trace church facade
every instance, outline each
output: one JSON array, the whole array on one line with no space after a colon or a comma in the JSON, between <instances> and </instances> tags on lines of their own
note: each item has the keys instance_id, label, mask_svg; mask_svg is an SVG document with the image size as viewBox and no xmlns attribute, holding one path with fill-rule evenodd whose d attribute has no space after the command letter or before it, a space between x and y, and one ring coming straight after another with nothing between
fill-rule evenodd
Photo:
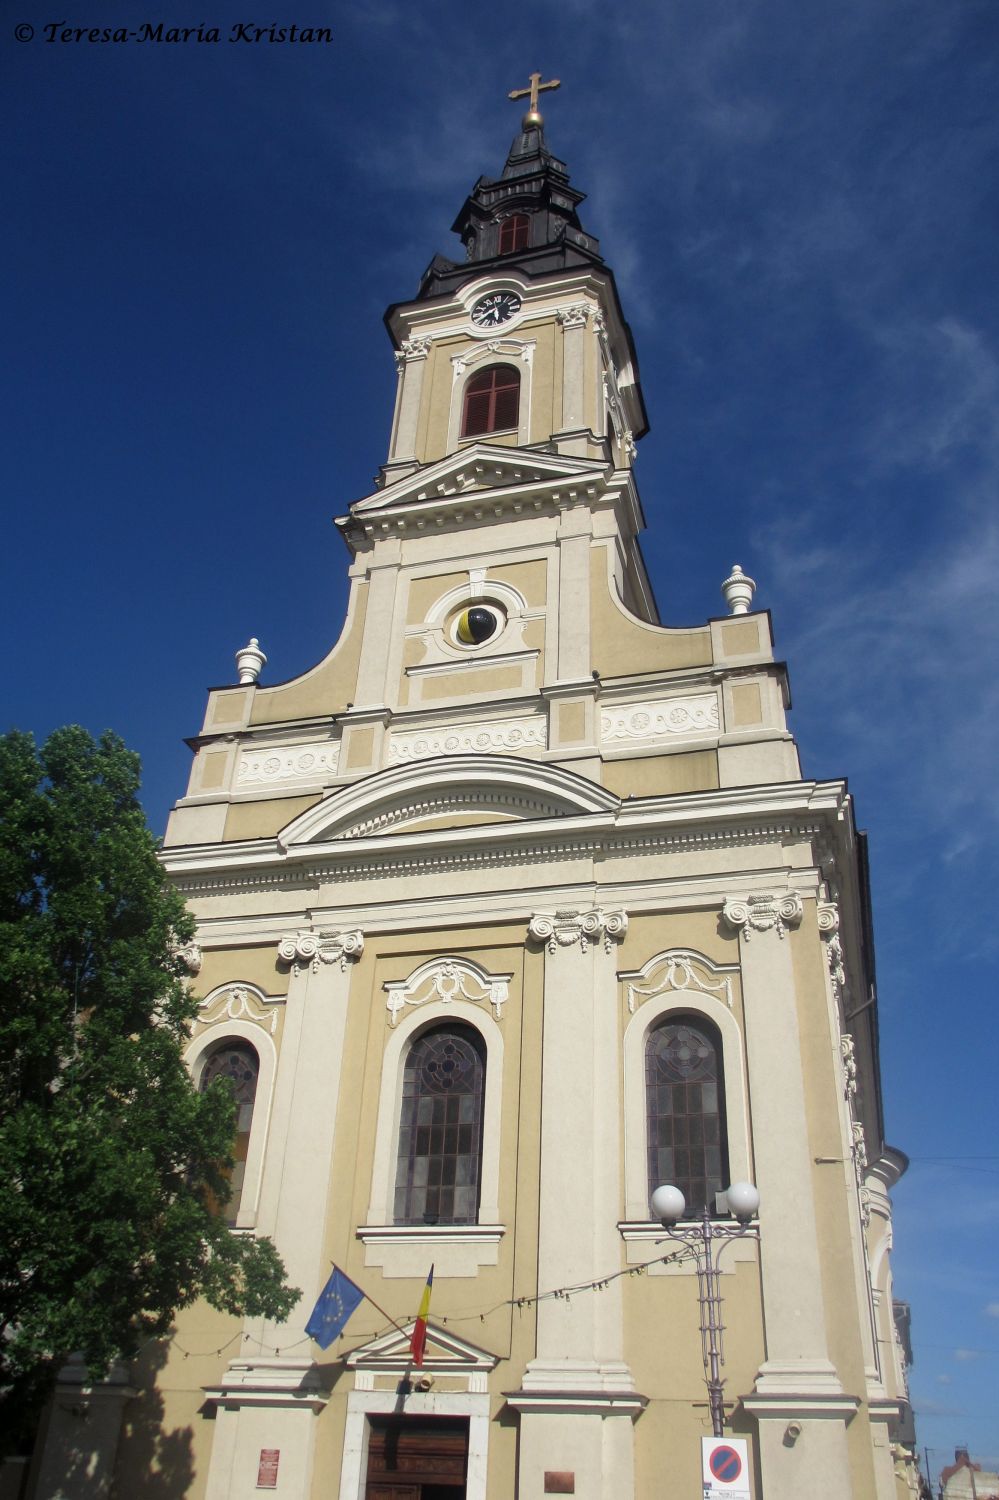
<instances>
[{"instance_id":1,"label":"church facade","mask_svg":"<svg viewBox=\"0 0 999 1500\"><path fill-rule=\"evenodd\" d=\"M724 581L727 612L691 629L661 625L640 550L643 515L632 463L646 424L635 351L610 270L578 215L582 197L546 142L535 96L500 177L479 180L455 222L467 259L432 261L415 296L386 314L399 374L390 448L376 488L337 522L351 558L349 607L340 640L318 665L292 681L264 686L254 645L240 655L240 683L211 692L187 792L172 811L163 859L199 922L190 1064L199 1080L227 1073L240 1100L232 1232L272 1236L303 1299L286 1325L238 1321L200 1305L178 1317L177 1338L101 1389L93 1480L112 1494L240 1500L261 1490L293 1500L530 1500L553 1492L601 1500L706 1495L701 1439L713 1433L702 1330L712 1323L694 1253L651 1216L651 1189L672 1182L685 1196L677 1233L725 1232L713 1322L723 1324L722 1419L755 1500L892 1500L915 1492L902 1353L893 1318L890 1190L906 1160L884 1142L865 845L845 783L804 778L786 718L787 677L741 569ZM334 1264L369 1295L328 1350L311 1342L304 1323ZM756 1184L760 1209L739 1235L719 1193L740 1181ZM408 1338L431 1265L433 1289L424 1363L414 1369Z\"/></svg>"}]
</instances>

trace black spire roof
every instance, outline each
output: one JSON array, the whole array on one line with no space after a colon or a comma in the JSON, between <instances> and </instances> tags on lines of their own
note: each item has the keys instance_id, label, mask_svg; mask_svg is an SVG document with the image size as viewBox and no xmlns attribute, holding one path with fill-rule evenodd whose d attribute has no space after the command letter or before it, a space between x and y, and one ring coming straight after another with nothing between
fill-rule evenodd
<instances>
[{"instance_id":1,"label":"black spire roof","mask_svg":"<svg viewBox=\"0 0 999 1500\"><path fill-rule=\"evenodd\" d=\"M423 275L418 296L421 300L451 292L468 277L471 264L478 275L487 266L513 266L532 277L578 265L603 265L597 240L584 231L576 211L586 195L571 187L566 165L552 154L545 140L543 127L528 115L512 144L502 175L497 179L479 178L451 228L462 237L467 261L458 264L438 254ZM500 255L499 248L502 221L514 214L528 217L527 244L522 248Z\"/></svg>"}]
</instances>

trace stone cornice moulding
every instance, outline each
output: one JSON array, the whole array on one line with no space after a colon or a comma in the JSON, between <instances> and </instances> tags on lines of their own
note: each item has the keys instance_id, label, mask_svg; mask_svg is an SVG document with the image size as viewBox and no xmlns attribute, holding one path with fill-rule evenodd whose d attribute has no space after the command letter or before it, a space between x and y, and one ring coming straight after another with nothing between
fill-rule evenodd
<instances>
[{"instance_id":1,"label":"stone cornice moulding","mask_svg":"<svg viewBox=\"0 0 999 1500\"><path fill-rule=\"evenodd\" d=\"M751 895L745 898L730 898L725 901L722 910L723 919L733 928L739 931L746 942L750 941L754 932L763 933L773 931L782 940L789 929L798 927L803 915L803 901L797 890L783 894L774 895L770 893Z\"/></svg>"},{"instance_id":2,"label":"stone cornice moulding","mask_svg":"<svg viewBox=\"0 0 999 1500\"><path fill-rule=\"evenodd\" d=\"M526 823L512 820L462 827L342 840L320 846L289 864L279 857L263 861L210 859L167 867L179 890L188 895L250 890L299 889L326 884L339 885L399 876L504 868L531 869L592 857L608 860L629 856L651 856L669 852L705 852L768 846L785 839L803 842L818 833L818 825L783 821L775 825L712 830L687 835L654 828L643 835L616 836L602 827L565 828L563 819L553 818ZM711 871L690 881L674 881L649 879L673 910L692 900L700 909L717 908L732 880L724 871ZM772 885L772 871L758 877L764 886ZM807 882L808 870L795 870L796 879Z\"/></svg>"},{"instance_id":3,"label":"stone cornice moulding","mask_svg":"<svg viewBox=\"0 0 999 1500\"><path fill-rule=\"evenodd\" d=\"M305 838L290 848L288 840L301 821L297 819L275 838L168 847L160 853L166 871L186 890L226 890L278 884L350 879L399 871L522 864L533 861L560 860L591 852L606 855L672 849L720 848L814 839L834 832L848 841L852 836L852 806L844 782L798 782L635 799L625 802L580 777L572 778L603 804L537 824L506 822L479 828L462 827L428 830L396 840L386 837L309 844ZM529 778L551 776L558 769L536 760L495 758ZM426 767L417 763L379 774L426 778ZM373 778L334 795L367 800ZM465 757L483 775L492 756ZM325 819L333 798L325 798L321 818ZM807 881L807 870L798 870L795 878ZM461 757L446 762L452 769Z\"/></svg>"},{"instance_id":4,"label":"stone cornice moulding","mask_svg":"<svg viewBox=\"0 0 999 1500\"><path fill-rule=\"evenodd\" d=\"M308 965L313 973L318 973L322 965L340 964L341 971L346 971L348 959L358 960L363 952L365 938L359 929L345 931L300 932L296 935L283 938L278 945L278 957L281 962L291 966L295 975L301 974L302 965Z\"/></svg>"},{"instance_id":5,"label":"stone cornice moulding","mask_svg":"<svg viewBox=\"0 0 999 1500\"><path fill-rule=\"evenodd\" d=\"M463 999L475 1003L486 1003L491 1007L496 1020L501 1021L503 1005L509 1000L509 984L512 974L491 974L470 960L449 956L422 964L406 981L388 981L382 986L387 995L386 1006L392 1028L398 1024L399 1014L406 1005L417 1006L436 1000L447 1006L456 999Z\"/></svg>"},{"instance_id":6,"label":"stone cornice moulding","mask_svg":"<svg viewBox=\"0 0 999 1500\"><path fill-rule=\"evenodd\" d=\"M546 945L549 953L554 955L560 947L572 947L578 942L584 954L589 946L602 940L605 952L610 953L612 940L622 941L628 930L628 915L623 910L607 911L597 908L586 912L563 910L552 914L534 913L528 925L528 939Z\"/></svg>"}]
</instances>

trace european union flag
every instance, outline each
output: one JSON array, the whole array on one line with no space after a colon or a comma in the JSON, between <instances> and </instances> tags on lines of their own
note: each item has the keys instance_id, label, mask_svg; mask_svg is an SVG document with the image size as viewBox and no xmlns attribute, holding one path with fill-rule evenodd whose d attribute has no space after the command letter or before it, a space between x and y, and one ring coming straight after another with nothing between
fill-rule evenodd
<instances>
[{"instance_id":1,"label":"european union flag","mask_svg":"<svg viewBox=\"0 0 999 1500\"><path fill-rule=\"evenodd\" d=\"M324 1350L336 1339L365 1295L359 1287L335 1266L333 1271L322 1291L305 1326L305 1330Z\"/></svg>"}]
</instances>

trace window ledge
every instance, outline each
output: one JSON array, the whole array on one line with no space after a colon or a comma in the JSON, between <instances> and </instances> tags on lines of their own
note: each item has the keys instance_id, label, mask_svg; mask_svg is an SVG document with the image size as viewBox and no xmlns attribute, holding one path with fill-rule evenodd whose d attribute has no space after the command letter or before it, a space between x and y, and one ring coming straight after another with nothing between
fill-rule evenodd
<instances>
[{"instance_id":1,"label":"window ledge","mask_svg":"<svg viewBox=\"0 0 999 1500\"><path fill-rule=\"evenodd\" d=\"M505 1232L505 1226L496 1224L473 1224L469 1225L367 1225L358 1227L355 1234L365 1247L365 1266L381 1268L384 1278L426 1277L429 1261L433 1260L435 1278L459 1278L476 1276L480 1267L496 1265L498 1261L498 1244Z\"/></svg>"}]
</instances>

